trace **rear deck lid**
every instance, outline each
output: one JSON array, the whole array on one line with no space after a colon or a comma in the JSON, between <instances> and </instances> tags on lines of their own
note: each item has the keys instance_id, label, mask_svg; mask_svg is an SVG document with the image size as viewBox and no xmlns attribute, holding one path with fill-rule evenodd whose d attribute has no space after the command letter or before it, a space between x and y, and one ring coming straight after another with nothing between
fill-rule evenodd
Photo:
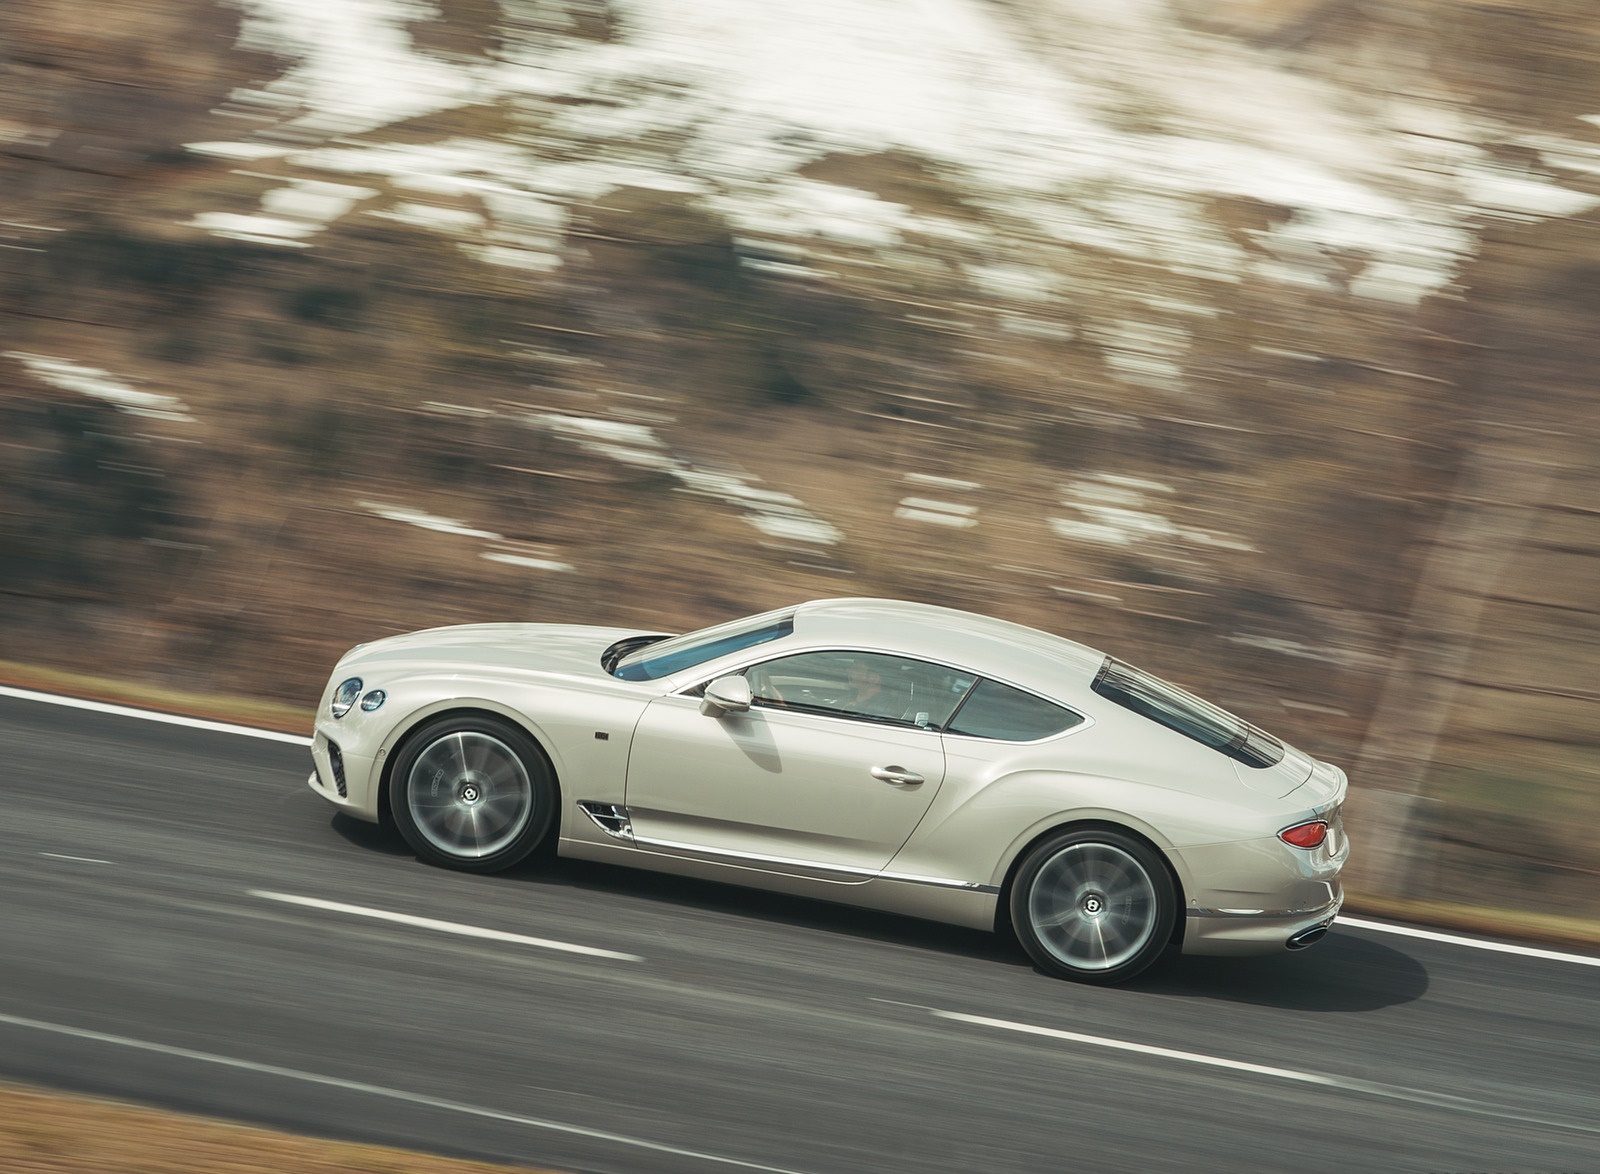
<instances>
[{"instance_id":1,"label":"rear deck lid","mask_svg":"<svg viewBox=\"0 0 1600 1174\"><path fill-rule=\"evenodd\" d=\"M1281 759L1276 763L1258 768L1252 768L1236 761L1234 765L1240 781L1252 790L1275 797L1287 795L1305 784L1319 764L1314 759L1290 745L1279 743L1283 751Z\"/></svg>"}]
</instances>

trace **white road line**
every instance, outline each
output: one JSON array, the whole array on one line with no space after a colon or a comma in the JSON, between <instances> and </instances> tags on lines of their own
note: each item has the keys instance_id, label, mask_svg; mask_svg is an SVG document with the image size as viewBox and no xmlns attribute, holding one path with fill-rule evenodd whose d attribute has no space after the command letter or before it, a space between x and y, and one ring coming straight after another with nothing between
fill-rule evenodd
<instances>
[{"instance_id":1,"label":"white road line","mask_svg":"<svg viewBox=\"0 0 1600 1174\"><path fill-rule=\"evenodd\" d=\"M1575 964L1600 967L1600 957L1567 953L1520 945L1467 937L1435 931L1370 921L1340 915L1335 923L1335 928L1348 927L1423 939L1478 949Z\"/></svg>"},{"instance_id":2,"label":"white road line","mask_svg":"<svg viewBox=\"0 0 1600 1174\"><path fill-rule=\"evenodd\" d=\"M108 865L114 863L107 860L47 852L40 852L39 856L65 861L91 863Z\"/></svg>"},{"instance_id":3,"label":"white road line","mask_svg":"<svg viewBox=\"0 0 1600 1174\"><path fill-rule=\"evenodd\" d=\"M1534 1116L1468 1098L1424 1090L1246 1062L1220 1057L999 1019L926 1008L936 1018L1200 1065L1457 1111L1592 1134L1600 1134L1600 1126Z\"/></svg>"},{"instance_id":4,"label":"white road line","mask_svg":"<svg viewBox=\"0 0 1600 1174\"><path fill-rule=\"evenodd\" d=\"M311 738L262 729L104 703L4 686L0 686L0 697L8 697L198 729L309 747L312 742ZM1394 925L1341 916L1336 925L1414 937L1471 948L1583 965L1600 966L1600 958Z\"/></svg>"},{"instance_id":5,"label":"white road line","mask_svg":"<svg viewBox=\"0 0 1600 1174\"><path fill-rule=\"evenodd\" d=\"M258 728L69 697L0 685L0 696L38 702L87 711L141 719L158 723L249 737L289 744L309 747L312 741L309 737L294 735Z\"/></svg>"},{"instance_id":6,"label":"white road line","mask_svg":"<svg viewBox=\"0 0 1600 1174\"><path fill-rule=\"evenodd\" d=\"M697 1151L606 1131L495 1110L396 1089L280 1066L260 1063L211 1053L0 1013L0 1024L30 1029L147 1052L390 1099L424 1107L595 1140L709 1163L770 1174L801 1174L805 1172Z\"/></svg>"},{"instance_id":7,"label":"white road line","mask_svg":"<svg viewBox=\"0 0 1600 1174\"><path fill-rule=\"evenodd\" d=\"M644 962L640 956L560 941L534 937L486 928L297 895L250 889L248 895L263 899L357 916L450 934L629 962Z\"/></svg>"}]
</instances>

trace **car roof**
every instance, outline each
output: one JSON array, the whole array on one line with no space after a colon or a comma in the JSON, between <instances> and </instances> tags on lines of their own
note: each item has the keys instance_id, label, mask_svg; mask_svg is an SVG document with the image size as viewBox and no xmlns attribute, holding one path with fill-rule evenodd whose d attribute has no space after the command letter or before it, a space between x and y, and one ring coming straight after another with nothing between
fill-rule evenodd
<instances>
[{"instance_id":1,"label":"car roof","mask_svg":"<svg viewBox=\"0 0 1600 1174\"><path fill-rule=\"evenodd\" d=\"M838 644L842 646L880 649L957 665L987 675L1043 687L1068 681L1085 685L1103 665L1106 655L1092 647L1026 626L970 612L920 603L872 598L845 598L811 601L795 609L795 636L808 644Z\"/></svg>"}]
</instances>

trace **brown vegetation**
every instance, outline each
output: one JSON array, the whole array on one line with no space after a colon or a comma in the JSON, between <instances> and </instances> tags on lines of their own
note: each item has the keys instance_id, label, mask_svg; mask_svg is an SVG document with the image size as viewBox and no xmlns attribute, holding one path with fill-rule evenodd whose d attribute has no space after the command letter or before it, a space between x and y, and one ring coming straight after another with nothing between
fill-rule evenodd
<instances>
[{"instance_id":1,"label":"brown vegetation","mask_svg":"<svg viewBox=\"0 0 1600 1174\"><path fill-rule=\"evenodd\" d=\"M0 1084L0 1168L11 1174L277 1174L286 1170L301 1174L515 1174L511 1167L449 1159L382 1147L321 1140L84 1097L62 1095Z\"/></svg>"},{"instance_id":2,"label":"brown vegetation","mask_svg":"<svg viewBox=\"0 0 1600 1174\"><path fill-rule=\"evenodd\" d=\"M1074 301L1049 318L961 284L956 243L912 239L891 257L843 247L797 270L736 240L708 202L686 194L623 188L573 212L561 268L549 273L486 266L436 233L377 216L401 197L386 189L299 251L217 238L192 225L196 210L252 212L288 166L274 159L246 167L190 154L182 144L231 133L215 109L234 88L273 73L280 63L233 49L237 13L201 0L120 5L85 21L78 5L30 0L2 13L0 350L67 357L187 404L193 423L135 415L42 382L20 361L0 358L0 657L201 692L226 691L308 706L333 658L356 641L425 625L505 618L685 627L809 596L883 593L990 611L1087 640L1201 688L1372 783L1397 771L1371 754L1376 705L1418 693L1394 655L1439 613L1416 594L1440 543L1486 541L1460 504L1480 452L1550 466L1492 576L1468 570L1447 588L1478 600L1452 671L1460 678L1444 710L1401 714L1402 734L1434 721L1437 751L1418 766L1406 824L1428 847L1405 883L1444 900L1472 891L1490 853L1506 904L1592 913L1596 850L1571 819L1599 784L1593 665L1600 508L1592 401L1600 218L1493 223L1455 289L1411 314L1352 298L1337 285L1293 293L1266 279L1219 283L1084 248L1066 256ZM1241 6L1250 19L1291 18L1304 67L1376 88L1362 63L1419 43L1441 79L1484 109L1537 126L1600 110L1599 21L1586 4L1427 4ZM606 460L539 420L554 412L654 428L674 462L792 496L845 535L833 546L763 532L727 501L686 492L670 468ZM805 173L959 222L985 217L951 174L906 152L825 155ZM1209 308L1193 325L1181 394L1126 379L1127 346L1072 305L1145 312L1152 297ZM1167 486L1122 497L1174 529L1120 546L1073 539L1050 519L1084 520L1067 499L1105 473ZM503 106L456 109L381 131L393 143L534 132L541 110ZM411 30L423 48L445 56L496 51L496 5L460 0ZM1288 209L1221 196L1201 210L1249 253ZM922 496L976 510L975 528L897 518L903 500ZM498 537L480 540L380 518L367 503L426 511ZM603 5L582 5L579 34L615 35ZM572 566L565 572L481 558L487 552Z\"/></svg>"}]
</instances>

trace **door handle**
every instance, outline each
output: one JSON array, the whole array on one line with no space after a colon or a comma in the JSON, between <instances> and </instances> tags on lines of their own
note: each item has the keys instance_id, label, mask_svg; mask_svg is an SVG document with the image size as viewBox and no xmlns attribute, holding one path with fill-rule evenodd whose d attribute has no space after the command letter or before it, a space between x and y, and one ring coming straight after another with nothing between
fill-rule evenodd
<instances>
[{"instance_id":1,"label":"door handle","mask_svg":"<svg viewBox=\"0 0 1600 1174\"><path fill-rule=\"evenodd\" d=\"M925 780L923 776L913 771L897 766L878 766L871 768L870 773L875 779L897 786L914 786L922 784Z\"/></svg>"}]
</instances>

